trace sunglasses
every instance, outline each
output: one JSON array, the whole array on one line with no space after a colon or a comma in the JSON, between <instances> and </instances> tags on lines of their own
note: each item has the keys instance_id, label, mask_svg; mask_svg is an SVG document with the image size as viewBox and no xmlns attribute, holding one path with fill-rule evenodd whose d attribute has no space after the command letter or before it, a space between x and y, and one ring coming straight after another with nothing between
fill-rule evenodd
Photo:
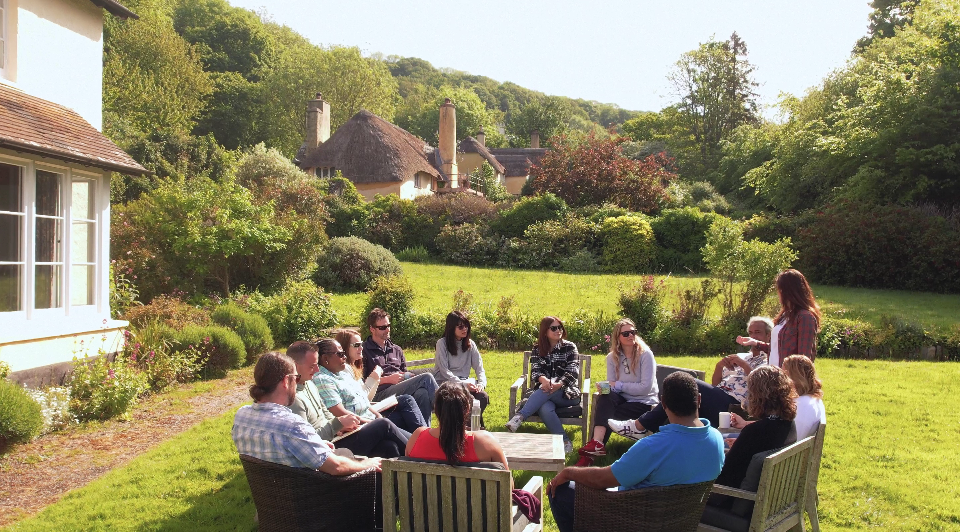
<instances>
[{"instance_id":1,"label":"sunglasses","mask_svg":"<svg viewBox=\"0 0 960 532\"><path fill-rule=\"evenodd\" d=\"M357 341L359 342L354 342L350 344L349 345L354 348L356 348L361 347L362 343L363 342Z\"/></svg>"},{"instance_id":2,"label":"sunglasses","mask_svg":"<svg viewBox=\"0 0 960 532\"><path fill-rule=\"evenodd\" d=\"M284 378L291 376L294 376L297 383L299 383L301 379L301 374L297 373L294 373L290 374L286 374Z\"/></svg>"},{"instance_id":3,"label":"sunglasses","mask_svg":"<svg viewBox=\"0 0 960 532\"><path fill-rule=\"evenodd\" d=\"M564 328L563 325L553 325L549 326L550 331L554 332L565 329Z\"/></svg>"},{"instance_id":4,"label":"sunglasses","mask_svg":"<svg viewBox=\"0 0 960 532\"><path fill-rule=\"evenodd\" d=\"M626 331L621 331L620 334L622 337L627 338L633 336L637 334L637 330L630 330Z\"/></svg>"},{"instance_id":5,"label":"sunglasses","mask_svg":"<svg viewBox=\"0 0 960 532\"><path fill-rule=\"evenodd\" d=\"M326 353L326 355L335 355L341 358L346 358L346 353L343 351L341 350L334 353Z\"/></svg>"},{"instance_id":6,"label":"sunglasses","mask_svg":"<svg viewBox=\"0 0 960 532\"><path fill-rule=\"evenodd\" d=\"M389 324L386 325L374 326L371 327L382 331L389 329L392 326Z\"/></svg>"},{"instance_id":7,"label":"sunglasses","mask_svg":"<svg viewBox=\"0 0 960 532\"><path fill-rule=\"evenodd\" d=\"M457 325L457 329L469 329L469 326L465 324L462 323Z\"/></svg>"}]
</instances>

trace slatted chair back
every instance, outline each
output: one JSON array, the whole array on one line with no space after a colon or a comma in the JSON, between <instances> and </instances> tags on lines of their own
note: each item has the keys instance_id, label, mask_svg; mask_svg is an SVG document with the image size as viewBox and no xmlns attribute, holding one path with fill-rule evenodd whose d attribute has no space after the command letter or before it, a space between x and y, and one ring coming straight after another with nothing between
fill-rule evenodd
<instances>
[{"instance_id":1,"label":"slatted chair back","mask_svg":"<svg viewBox=\"0 0 960 532\"><path fill-rule=\"evenodd\" d=\"M794 526L801 522L806 492L806 482L811 454L813 450L814 437L809 437L765 458L750 526L751 531L779 530Z\"/></svg>"},{"instance_id":2,"label":"slatted chair back","mask_svg":"<svg viewBox=\"0 0 960 532\"><path fill-rule=\"evenodd\" d=\"M509 532L512 528L511 471L385 459L382 463L383 497L383 514L384 532L400 530L404 532L438 531L451 532Z\"/></svg>"},{"instance_id":3,"label":"slatted chair back","mask_svg":"<svg viewBox=\"0 0 960 532\"><path fill-rule=\"evenodd\" d=\"M806 483L805 510L809 518L812 532L819 532L818 510L817 509L818 499L817 486L823 447L825 438L826 424L821 423L814 437L814 442L809 461L809 468Z\"/></svg>"},{"instance_id":4,"label":"slatted chair back","mask_svg":"<svg viewBox=\"0 0 960 532\"><path fill-rule=\"evenodd\" d=\"M591 402L591 372L592 356L580 354L578 358L580 365L580 371L578 377L578 387L581 391L581 402L578 416L563 415L566 408L558 408L557 413L562 425L575 425L581 427L583 441L587 441L589 425L591 419L589 409ZM523 374L511 387L509 417L512 418L517 412L520 401L531 394L533 390L530 379L531 361L532 351L525 351L523 359ZM538 416L529 416L525 421L532 422L543 422Z\"/></svg>"}]
</instances>

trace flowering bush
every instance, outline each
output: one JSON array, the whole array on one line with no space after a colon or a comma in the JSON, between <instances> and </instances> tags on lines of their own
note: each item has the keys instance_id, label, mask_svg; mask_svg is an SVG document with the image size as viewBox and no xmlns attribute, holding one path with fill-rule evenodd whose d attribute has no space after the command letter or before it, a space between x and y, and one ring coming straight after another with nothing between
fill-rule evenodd
<instances>
[{"instance_id":1,"label":"flowering bush","mask_svg":"<svg viewBox=\"0 0 960 532\"><path fill-rule=\"evenodd\" d=\"M127 418L130 409L135 403L138 397L147 390L147 380L142 373L122 359L112 362L103 353L93 360L86 356L81 360L74 359L75 368L71 382L70 400L69 407L71 413L79 420L103 420L115 417Z\"/></svg>"},{"instance_id":2,"label":"flowering bush","mask_svg":"<svg viewBox=\"0 0 960 532\"><path fill-rule=\"evenodd\" d=\"M210 322L210 318L206 311L184 302L175 295L161 295L154 298L149 304L130 307L123 315L123 319L127 320L135 327L142 328L156 322L178 330L188 325L204 325Z\"/></svg>"},{"instance_id":3,"label":"flowering bush","mask_svg":"<svg viewBox=\"0 0 960 532\"><path fill-rule=\"evenodd\" d=\"M77 418L70 412L70 387L50 387L43 389L26 389L27 393L40 405L43 419L43 426L41 430L41 434L62 430L78 422Z\"/></svg>"},{"instance_id":4,"label":"flowering bush","mask_svg":"<svg viewBox=\"0 0 960 532\"><path fill-rule=\"evenodd\" d=\"M159 392L177 383L189 382L197 376L201 367L201 352L193 347L177 351L170 347L177 333L175 330L164 325L154 323L133 333L125 331L124 349L119 356L143 373L150 389L155 392Z\"/></svg>"},{"instance_id":5,"label":"flowering bush","mask_svg":"<svg viewBox=\"0 0 960 532\"><path fill-rule=\"evenodd\" d=\"M10 368L9 364L3 361L0 361L0 379L4 379L8 376L10 372Z\"/></svg>"}]
</instances>

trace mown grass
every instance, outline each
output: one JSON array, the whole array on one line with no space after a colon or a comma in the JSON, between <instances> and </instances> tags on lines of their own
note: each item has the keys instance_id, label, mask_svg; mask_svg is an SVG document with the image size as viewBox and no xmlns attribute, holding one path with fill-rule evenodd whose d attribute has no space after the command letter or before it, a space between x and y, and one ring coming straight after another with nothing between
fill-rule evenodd
<instances>
[{"instance_id":1,"label":"mown grass","mask_svg":"<svg viewBox=\"0 0 960 532\"><path fill-rule=\"evenodd\" d=\"M960 530L960 425L954 408L946 409L960 393L960 363L861 361L818 359L817 368L825 383L828 429L820 478L820 515L823 529ZM199 425L85 487L72 492L37 515L12 526L7 530L253 530L254 509L247 484L230 437L233 410ZM521 355L512 352L484 352L492 401L484 416L491 430L502 430L507 416L509 386L520 373ZM659 356L658 362L709 371L714 361L708 358ZM614 435L610 451L619 455L628 448L629 442ZM598 355L592 361L594 379L605 378L605 365ZM547 530L555 530L548 504L545 513ZM524 481L536 472L516 472L517 484ZM408 358L426 358L430 351L410 351ZM522 431L545 431L541 425L524 424ZM580 433L570 426L567 433L580 445Z\"/></svg>"},{"instance_id":2,"label":"mown grass","mask_svg":"<svg viewBox=\"0 0 960 532\"><path fill-rule=\"evenodd\" d=\"M404 262L403 270L414 282L417 298L415 305L420 309L447 312L451 307L454 293L461 289L473 295L477 304L497 305L501 297L514 297L521 310L534 315L551 315L568 316L577 310L602 311L607 315L619 313L618 298L620 287L632 285L645 277L640 275L580 274L412 263ZM882 315L899 316L923 325L947 328L960 323L960 295L838 287L814 285L814 291L819 303L830 312L842 311L844 316L863 320L878 325ZM333 295L334 306L344 325L356 325L367 300L364 293L347 293ZM657 276L658 281L664 278L667 289L665 307L672 308L676 305L678 291L696 286L704 278L692 276ZM719 308L714 304L713 314L719 313Z\"/></svg>"}]
</instances>

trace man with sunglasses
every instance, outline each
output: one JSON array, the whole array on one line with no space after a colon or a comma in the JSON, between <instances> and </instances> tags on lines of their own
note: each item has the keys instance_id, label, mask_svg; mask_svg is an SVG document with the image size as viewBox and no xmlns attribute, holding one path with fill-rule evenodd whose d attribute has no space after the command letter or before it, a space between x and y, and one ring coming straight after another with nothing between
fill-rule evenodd
<instances>
[{"instance_id":1,"label":"man with sunglasses","mask_svg":"<svg viewBox=\"0 0 960 532\"><path fill-rule=\"evenodd\" d=\"M291 406L292 411L306 420L324 440L331 440L339 435L350 434L337 441L337 446L348 449L355 454L385 458L395 458L403 455L408 437L389 419L379 418L368 421L353 413L336 416L326 407L312 378L320 371L318 347L315 343L299 341L288 347L287 354L295 363L299 377L296 389L296 396Z\"/></svg>"},{"instance_id":2,"label":"man with sunglasses","mask_svg":"<svg viewBox=\"0 0 960 532\"><path fill-rule=\"evenodd\" d=\"M390 315L380 308L374 308L366 318L371 335L363 342L363 375L365 379L379 365L383 371L374 400L379 401L393 395L411 395L416 402L424 419L429 424L431 418L434 395L438 387L435 377L430 372L417 375L407 371L405 358L402 349L390 341Z\"/></svg>"},{"instance_id":3,"label":"man with sunglasses","mask_svg":"<svg viewBox=\"0 0 960 532\"><path fill-rule=\"evenodd\" d=\"M239 453L270 462L288 466L316 469L334 476L344 476L374 468L380 471L380 458L370 458L359 461L334 454L331 444L323 440L309 423L292 412L289 407L295 399L298 374L294 361L284 354L277 352L269 352L260 357L254 369L255 384L250 387L250 394L255 404L241 407L236 414L232 431L232 437Z\"/></svg>"}]
</instances>

